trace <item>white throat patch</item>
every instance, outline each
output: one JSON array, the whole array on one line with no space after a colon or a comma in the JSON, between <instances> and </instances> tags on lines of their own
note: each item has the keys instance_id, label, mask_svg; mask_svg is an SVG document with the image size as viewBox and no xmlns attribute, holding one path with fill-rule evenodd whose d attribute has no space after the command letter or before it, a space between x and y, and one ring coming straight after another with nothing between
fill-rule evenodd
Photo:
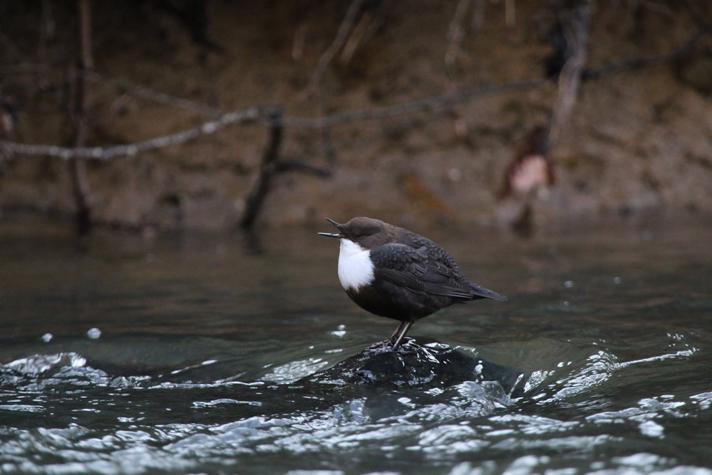
<instances>
[{"instance_id":1,"label":"white throat patch","mask_svg":"<svg viewBox=\"0 0 712 475\"><path fill-rule=\"evenodd\" d=\"M370 258L370 251L363 248L356 243L350 240L341 238L340 243L340 250L338 264L338 276L341 284L344 290L352 289L356 290L363 286L370 284L374 278L374 268Z\"/></svg>"}]
</instances>

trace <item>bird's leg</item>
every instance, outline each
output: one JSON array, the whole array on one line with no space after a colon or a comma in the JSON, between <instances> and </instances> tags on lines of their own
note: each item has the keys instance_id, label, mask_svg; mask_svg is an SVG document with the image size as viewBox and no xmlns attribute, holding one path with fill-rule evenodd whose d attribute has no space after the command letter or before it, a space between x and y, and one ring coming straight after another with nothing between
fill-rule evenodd
<instances>
[{"instance_id":1,"label":"bird's leg","mask_svg":"<svg viewBox=\"0 0 712 475\"><path fill-rule=\"evenodd\" d=\"M391 345L392 346L395 339L402 329L403 327L406 323L405 321L402 321L387 340Z\"/></svg>"},{"instance_id":2,"label":"bird's leg","mask_svg":"<svg viewBox=\"0 0 712 475\"><path fill-rule=\"evenodd\" d=\"M402 340L410 328L413 324L413 322L404 322L404 324L398 329L400 330L395 340L392 345L392 349L395 350L399 347Z\"/></svg>"}]
</instances>

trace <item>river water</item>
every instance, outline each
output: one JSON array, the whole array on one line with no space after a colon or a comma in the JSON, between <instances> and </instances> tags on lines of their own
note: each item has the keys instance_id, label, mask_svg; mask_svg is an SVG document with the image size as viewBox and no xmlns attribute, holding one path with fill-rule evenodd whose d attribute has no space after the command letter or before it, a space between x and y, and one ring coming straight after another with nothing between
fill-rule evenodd
<instances>
[{"instance_id":1,"label":"river water","mask_svg":"<svg viewBox=\"0 0 712 475\"><path fill-rule=\"evenodd\" d=\"M0 473L161 473L322 474L401 473L463 474L712 473L712 225L627 224L592 226L585 231L553 230L526 241L492 231L443 228L427 231L454 254L469 277L510 297L506 303L480 301L447 309L416 324L403 350L395 355L378 346L396 324L367 314L349 302L336 277L337 243L300 228L269 231L259 238L176 235L148 239L100 232L80 243L60 228L3 224L0 234Z\"/></svg>"}]
</instances>

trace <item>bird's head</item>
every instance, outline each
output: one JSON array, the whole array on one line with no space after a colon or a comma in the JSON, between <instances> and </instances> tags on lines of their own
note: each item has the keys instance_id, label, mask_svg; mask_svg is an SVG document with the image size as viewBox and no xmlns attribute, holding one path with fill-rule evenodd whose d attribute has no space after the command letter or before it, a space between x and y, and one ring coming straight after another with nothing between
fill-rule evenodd
<instances>
[{"instance_id":1,"label":"bird's head","mask_svg":"<svg viewBox=\"0 0 712 475\"><path fill-rule=\"evenodd\" d=\"M388 242L391 237L388 231L389 225L382 221L376 219L365 217L356 217L343 224L337 222L330 218L326 219L339 231L335 233L319 232L318 234L322 236L349 240L360 245L363 249L372 249Z\"/></svg>"}]
</instances>

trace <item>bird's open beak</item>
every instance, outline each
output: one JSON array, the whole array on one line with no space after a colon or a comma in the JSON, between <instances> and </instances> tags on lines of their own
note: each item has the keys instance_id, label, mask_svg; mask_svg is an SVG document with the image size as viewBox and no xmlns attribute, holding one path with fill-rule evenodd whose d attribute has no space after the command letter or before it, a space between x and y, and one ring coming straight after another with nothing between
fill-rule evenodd
<instances>
[{"instance_id":1,"label":"bird's open beak","mask_svg":"<svg viewBox=\"0 0 712 475\"><path fill-rule=\"evenodd\" d=\"M340 238L342 237L341 233L336 233L318 232L318 235L327 237L336 238ZM327 221L336 227L339 228L340 225L341 224L330 218L326 218Z\"/></svg>"}]
</instances>

